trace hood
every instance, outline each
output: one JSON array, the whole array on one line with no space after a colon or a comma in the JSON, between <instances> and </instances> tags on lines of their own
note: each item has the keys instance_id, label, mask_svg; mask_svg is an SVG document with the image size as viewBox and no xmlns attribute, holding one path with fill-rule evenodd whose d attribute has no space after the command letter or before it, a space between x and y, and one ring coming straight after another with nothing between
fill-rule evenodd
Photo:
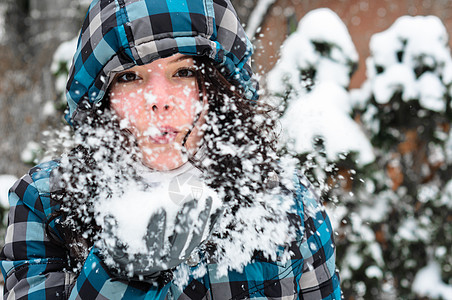
<instances>
[{"instance_id":1,"label":"hood","mask_svg":"<svg viewBox=\"0 0 452 300\"><path fill-rule=\"evenodd\" d=\"M229 0L94 0L91 4L83 24L72 66L70 70L66 93L69 109L66 119L71 125L78 110L82 109L80 103L87 103L90 108L93 104L101 102L115 74L134 66L147 64L157 59L167 57L177 53L198 56L205 56L213 60L217 67L231 83L242 86L248 99L257 100L257 82L252 76L250 61L252 46L243 29Z\"/></svg>"}]
</instances>

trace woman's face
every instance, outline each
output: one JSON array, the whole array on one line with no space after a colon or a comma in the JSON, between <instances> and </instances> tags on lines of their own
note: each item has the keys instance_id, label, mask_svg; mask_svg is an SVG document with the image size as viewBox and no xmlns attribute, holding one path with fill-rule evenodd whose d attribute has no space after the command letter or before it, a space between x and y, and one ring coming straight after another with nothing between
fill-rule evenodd
<instances>
[{"instance_id":1,"label":"woman's face","mask_svg":"<svg viewBox=\"0 0 452 300\"><path fill-rule=\"evenodd\" d=\"M196 78L195 66L192 57L177 54L170 57L159 59L147 65L133 67L116 75L112 83L110 91L111 107L121 121L121 128L125 128L131 131L135 137L142 155L144 164L151 168L159 170L169 170L177 168L187 161L189 157L195 153L200 145L203 133L200 127L204 122L205 111L203 102L200 96ZM189 133L184 146L183 141Z\"/></svg>"}]
</instances>

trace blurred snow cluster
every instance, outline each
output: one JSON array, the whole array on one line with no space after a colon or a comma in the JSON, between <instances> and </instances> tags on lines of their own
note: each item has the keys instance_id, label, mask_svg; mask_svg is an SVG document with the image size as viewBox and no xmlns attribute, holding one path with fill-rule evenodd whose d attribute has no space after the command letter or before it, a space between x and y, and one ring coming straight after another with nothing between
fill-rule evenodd
<instances>
[{"instance_id":1,"label":"blurred snow cluster","mask_svg":"<svg viewBox=\"0 0 452 300\"><path fill-rule=\"evenodd\" d=\"M60 45L54 53L52 63L50 68L55 77L55 88L58 95L60 95L62 102L65 102L65 92L68 73L71 65L73 56L74 56L77 44L78 39L77 37L73 39L65 42Z\"/></svg>"},{"instance_id":2,"label":"blurred snow cluster","mask_svg":"<svg viewBox=\"0 0 452 300\"><path fill-rule=\"evenodd\" d=\"M446 108L445 95L451 95L450 86L452 82L452 60L448 43L448 35L444 26L437 16L402 16L388 29L373 36L370 43L371 56L366 60L369 92L373 93L378 104L388 103L396 92L400 92L404 101L418 99L423 108L438 112L444 112Z\"/></svg>"},{"instance_id":3,"label":"blurred snow cluster","mask_svg":"<svg viewBox=\"0 0 452 300\"><path fill-rule=\"evenodd\" d=\"M341 155L353 152L358 154L357 160L360 165L371 163L375 158L369 141L357 123L351 118L352 104L349 93L347 89L352 75L357 66L358 56L357 52L346 27L337 15L329 9L325 8L309 12L299 23L297 31L291 35L284 43L281 50L281 57L274 69L268 74L267 81L268 91L274 95L284 95L284 103L276 103L286 107L281 123L288 148L297 153L306 153L313 152L316 147L316 138L322 140L327 158L334 161Z\"/></svg>"},{"instance_id":4,"label":"blurred snow cluster","mask_svg":"<svg viewBox=\"0 0 452 300\"><path fill-rule=\"evenodd\" d=\"M300 72L316 72L311 78L316 82L327 82L331 81L345 88L348 87L351 75L356 67L358 60L358 54L353 43L346 27L339 17L332 11L327 8L322 8L316 10L310 11L299 23L296 31L288 37L282 46L280 59L275 67L268 75L267 80L267 85L270 92L282 94L286 92L287 87L293 89L295 93L299 94L304 93L306 86L300 78Z\"/></svg>"},{"instance_id":5,"label":"blurred snow cluster","mask_svg":"<svg viewBox=\"0 0 452 300\"><path fill-rule=\"evenodd\" d=\"M8 194L9 190L13 185L18 178L14 176L10 175L0 175L0 218L1 216L0 224L0 228L6 228L7 224L7 212L9 208ZM3 241L1 241L0 244L3 245Z\"/></svg>"},{"instance_id":6,"label":"blurred snow cluster","mask_svg":"<svg viewBox=\"0 0 452 300\"><path fill-rule=\"evenodd\" d=\"M5 38L6 31L5 30L5 19L6 7L6 3L0 3L0 44L2 44Z\"/></svg>"}]
</instances>

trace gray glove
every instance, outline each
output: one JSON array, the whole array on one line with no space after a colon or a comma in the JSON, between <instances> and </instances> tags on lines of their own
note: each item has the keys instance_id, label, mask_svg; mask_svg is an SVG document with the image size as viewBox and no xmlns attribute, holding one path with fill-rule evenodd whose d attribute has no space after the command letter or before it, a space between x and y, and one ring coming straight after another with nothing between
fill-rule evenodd
<instances>
[{"instance_id":1,"label":"gray glove","mask_svg":"<svg viewBox=\"0 0 452 300\"><path fill-rule=\"evenodd\" d=\"M112 260L115 264L107 263L111 268L111 271L120 277L128 279L137 279L141 281L152 281L159 276L160 272L165 270L169 270L177 266L186 260L195 248L199 246L203 241L203 235L209 223L209 234L212 229L219 214L219 210L211 215L212 205L212 197L206 198L205 208L194 219L193 212L197 210L198 206L198 200L194 199L187 201L182 207L177 214L174 223L174 230L165 241L165 232L167 224L167 215L164 210L160 210L152 216L148 223L145 241L148 252L130 255L127 251L127 246L116 238L116 242L114 247L106 247L103 252L106 262ZM105 218L106 227L102 230L107 236L112 234L116 221L113 216L109 216Z\"/></svg>"}]
</instances>

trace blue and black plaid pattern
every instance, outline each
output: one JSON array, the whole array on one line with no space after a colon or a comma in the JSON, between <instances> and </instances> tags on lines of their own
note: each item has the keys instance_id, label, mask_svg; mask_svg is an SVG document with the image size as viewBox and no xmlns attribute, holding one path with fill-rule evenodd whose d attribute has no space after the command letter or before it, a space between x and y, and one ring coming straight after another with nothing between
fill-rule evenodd
<instances>
[{"instance_id":1,"label":"blue and black plaid pattern","mask_svg":"<svg viewBox=\"0 0 452 300\"><path fill-rule=\"evenodd\" d=\"M219 278L216 263L207 262L207 272L203 277L195 279L192 274L187 285L182 291L171 282L160 288L156 285L121 281L111 275L100 257L96 248L92 248L79 275L66 270L69 256L67 249L49 239L44 228L49 216L58 208L58 204L50 199L52 176L52 170L58 166L58 162L54 161L35 167L11 188L9 198L11 207L5 245L1 253L0 267L5 279L5 299L249 299L300 299L309 300L341 298L338 275L335 269L335 249L333 239L333 233L328 217L313 192L296 178L297 185L295 199L296 207L290 217L300 226L297 238L291 245L292 259L285 263L266 259L257 254L254 260L247 265L242 272L232 271ZM57 229L50 222L51 228L58 237Z\"/></svg>"},{"instance_id":2,"label":"blue and black plaid pattern","mask_svg":"<svg viewBox=\"0 0 452 300\"><path fill-rule=\"evenodd\" d=\"M239 83L244 89L246 97L253 100L257 98L257 82L253 79L250 64L250 57L252 53L252 46L245 33L229 0L171 0L163 1L141 0L98 0L92 2L84 21L68 79L66 96L68 101L69 112L66 118L70 123L79 103L84 99L92 103L99 103L103 98L114 74L137 65L141 65L178 53L199 56L206 56L215 61L228 80Z\"/></svg>"}]
</instances>

